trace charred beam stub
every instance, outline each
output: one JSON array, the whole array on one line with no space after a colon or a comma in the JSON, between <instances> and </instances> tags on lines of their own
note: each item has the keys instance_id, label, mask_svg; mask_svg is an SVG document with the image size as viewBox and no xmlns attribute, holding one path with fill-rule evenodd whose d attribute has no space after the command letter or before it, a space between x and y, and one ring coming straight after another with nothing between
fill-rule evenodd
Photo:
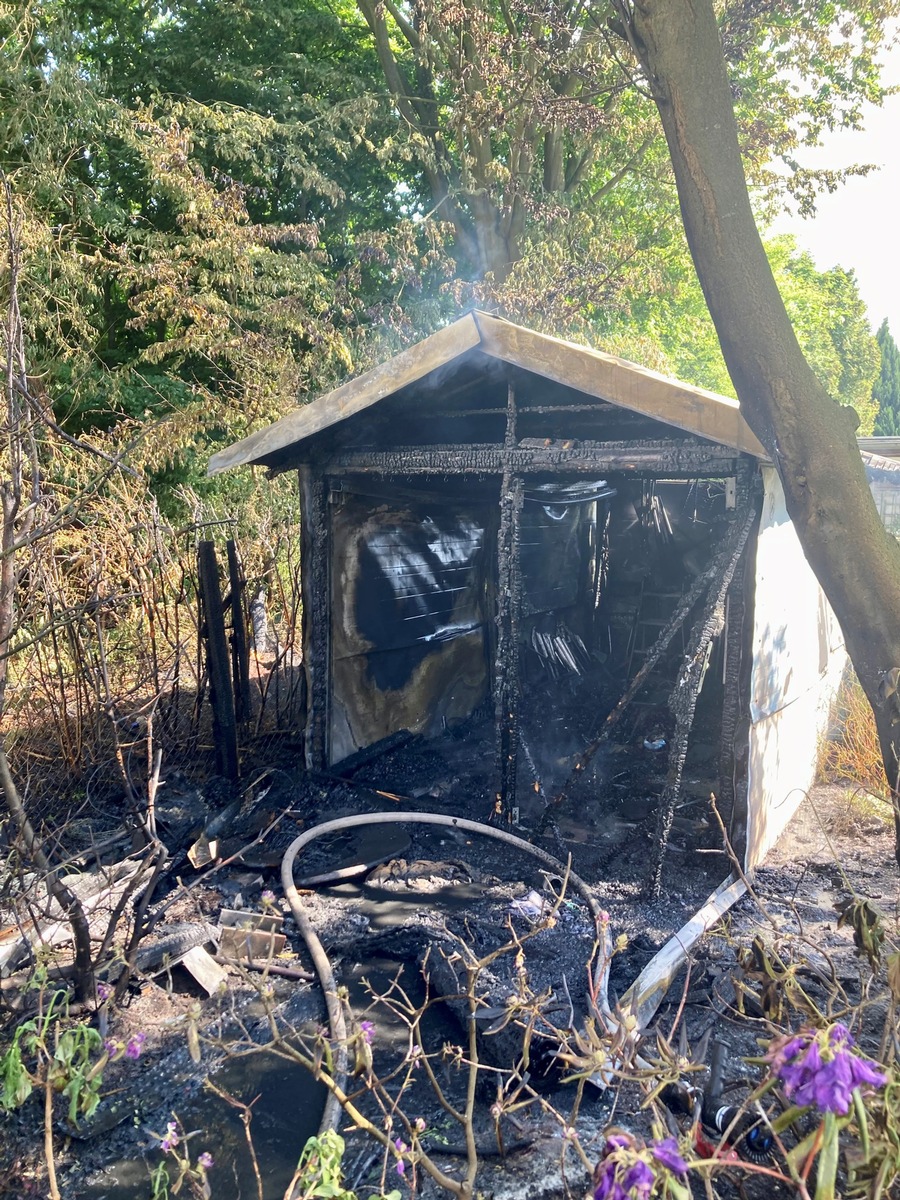
<instances>
[{"instance_id":1,"label":"charred beam stub","mask_svg":"<svg viewBox=\"0 0 900 1200\"><path fill-rule=\"evenodd\" d=\"M326 478L309 467L301 467L299 472L301 507L302 560L305 566L301 581L303 610L302 619L303 661L307 685L306 757L309 770L324 770L327 765L331 630L330 535L328 515L328 488Z\"/></svg>"}]
</instances>

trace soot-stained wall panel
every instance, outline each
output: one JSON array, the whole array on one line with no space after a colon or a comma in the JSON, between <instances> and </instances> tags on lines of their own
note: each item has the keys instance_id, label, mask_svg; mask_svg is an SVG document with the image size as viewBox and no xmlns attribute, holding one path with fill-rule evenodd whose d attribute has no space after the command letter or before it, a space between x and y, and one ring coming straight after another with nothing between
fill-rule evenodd
<instances>
[{"instance_id":1,"label":"soot-stained wall panel","mask_svg":"<svg viewBox=\"0 0 900 1200\"><path fill-rule=\"evenodd\" d=\"M430 734L467 717L485 696L488 684L485 636L491 513L476 506L465 507L442 501L390 503L345 494L333 510L332 594L333 598L332 665L333 686L331 760L337 760L402 728Z\"/></svg>"}]
</instances>

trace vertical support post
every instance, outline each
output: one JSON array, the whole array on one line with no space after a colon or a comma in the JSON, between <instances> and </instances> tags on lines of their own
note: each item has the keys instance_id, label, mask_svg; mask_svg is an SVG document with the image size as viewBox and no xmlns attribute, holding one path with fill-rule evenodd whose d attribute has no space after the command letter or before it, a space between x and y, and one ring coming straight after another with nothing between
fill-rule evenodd
<instances>
[{"instance_id":1,"label":"vertical support post","mask_svg":"<svg viewBox=\"0 0 900 1200\"><path fill-rule=\"evenodd\" d=\"M243 602L243 596L246 584L239 562L234 539L229 539L226 544L229 578L232 631L231 641L233 686L235 705L235 717L238 724L248 721L251 715L250 668L247 633Z\"/></svg>"},{"instance_id":2,"label":"vertical support post","mask_svg":"<svg viewBox=\"0 0 900 1200\"><path fill-rule=\"evenodd\" d=\"M239 776L239 759L230 661L225 626L222 598L214 542L201 540L198 547L198 570L210 685L210 697L213 715L213 736L218 770L229 779L236 780Z\"/></svg>"},{"instance_id":3,"label":"vertical support post","mask_svg":"<svg viewBox=\"0 0 900 1200\"><path fill-rule=\"evenodd\" d=\"M325 478L307 464L299 469L301 516L301 569L303 662L307 685L306 762L309 770L323 770L328 766L329 743L329 699L331 664L331 541L328 502L328 485Z\"/></svg>"},{"instance_id":4,"label":"vertical support post","mask_svg":"<svg viewBox=\"0 0 900 1200\"><path fill-rule=\"evenodd\" d=\"M507 462L502 475L500 495L500 516L497 550L497 633L493 671L493 690L495 714L495 738L497 769L497 787L494 798L494 816L510 824L515 816L520 684L519 620L521 608L520 521L524 495L523 477L513 474ZM516 409L514 386L509 383L505 447L508 451L516 445Z\"/></svg>"}]
</instances>

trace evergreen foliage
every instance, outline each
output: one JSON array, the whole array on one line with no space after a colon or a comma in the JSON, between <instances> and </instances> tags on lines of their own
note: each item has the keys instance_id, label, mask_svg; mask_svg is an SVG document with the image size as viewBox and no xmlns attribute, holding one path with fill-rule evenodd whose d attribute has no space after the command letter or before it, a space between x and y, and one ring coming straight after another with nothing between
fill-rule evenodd
<instances>
[{"instance_id":1,"label":"evergreen foliage","mask_svg":"<svg viewBox=\"0 0 900 1200\"><path fill-rule=\"evenodd\" d=\"M148 470L165 500L185 481L203 490L202 466L213 444L232 440L426 334L477 302L547 331L586 340L723 392L732 390L685 246L657 116L611 26L578 4L539 14L521 2L428 0L412 7L283 0L256 6L233 0L34 0L25 6L0 2L0 159L26 223L21 297L33 370L67 433L118 442L142 434L136 465ZM881 95L874 62L883 34L887 0L843 0L831 16L866 30L865 47L855 52L813 13L790 26L740 2L724 6L721 17L751 177L771 196L767 164L830 123L853 120L860 101ZM773 242L773 258L800 340L833 397L866 413L874 352L852 273L819 272L790 246ZM796 194L836 182L795 172L789 182ZM789 69L803 75L803 89L784 83Z\"/></svg>"},{"instance_id":2,"label":"evergreen foliage","mask_svg":"<svg viewBox=\"0 0 900 1200\"><path fill-rule=\"evenodd\" d=\"M873 399L879 405L873 431L878 436L900 437L900 351L889 329L886 318L875 335L881 353L880 370L873 388Z\"/></svg>"}]
</instances>

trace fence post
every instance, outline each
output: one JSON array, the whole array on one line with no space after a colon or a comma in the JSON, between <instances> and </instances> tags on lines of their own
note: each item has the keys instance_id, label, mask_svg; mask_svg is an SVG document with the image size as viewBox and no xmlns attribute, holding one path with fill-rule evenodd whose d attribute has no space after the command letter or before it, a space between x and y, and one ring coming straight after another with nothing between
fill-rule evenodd
<instances>
[{"instance_id":1,"label":"fence post","mask_svg":"<svg viewBox=\"0 0 900 1200\"><path fill-rule=\"evenodd\" d=\"M210 686L210 697L213 715L213 735L218 770L229 779L236 780L239 776L239 761L234 699L217 559L213 541L200 541L198 548L198 568L203 617L200 628L205 630L204 638L206 647Z\"/></svg>"}]
</instances>

